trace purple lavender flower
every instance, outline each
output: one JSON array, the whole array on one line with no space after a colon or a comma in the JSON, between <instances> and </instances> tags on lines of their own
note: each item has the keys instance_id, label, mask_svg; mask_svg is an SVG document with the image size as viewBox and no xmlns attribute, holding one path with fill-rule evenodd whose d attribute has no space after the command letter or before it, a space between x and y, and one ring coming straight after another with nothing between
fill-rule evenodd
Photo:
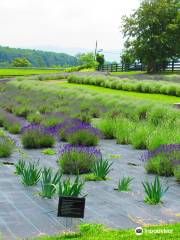
<instances>
[{"instance_id":1,"label":"purple lavender flower","mask_svg":"<svg viewBox=\"0 0 180 240\"><path fill-rule=\"evenodd\" d=\"M175 164L180 164L180 144L169 144L167 145L162 145L158 148L152 151L147 151L141 156L140 160L144 162L146 162L150 160L158 155L162 155L166 158L167 158Z\"/></svg>"},{"instance_id":2,"label":"purple lavender flower","mask_svg":"<svg viewBox=\"0 0 180 240\"><path fill-rule=\"evenodd\" d=\"M74 151L81 153L85 153L90 155L94 155L95 157L99 159L100 158L102 158L102 155L100 149L99 149L95 147L78 146L76 146L69 144L67 144L62 147L64 148L61 148L59 153L61 154L59 155L62 155L66 153L70 153Z\"/></svg>"}]
</instances>

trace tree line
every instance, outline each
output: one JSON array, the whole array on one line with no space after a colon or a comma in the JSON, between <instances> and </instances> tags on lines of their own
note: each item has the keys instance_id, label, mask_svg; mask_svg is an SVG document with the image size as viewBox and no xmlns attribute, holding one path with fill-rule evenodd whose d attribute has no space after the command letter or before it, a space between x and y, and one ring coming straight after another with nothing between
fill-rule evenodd
<instances>
[{"instance_id":1,"label":"tree line","mask_svg":"<svg viewBox=\"0 0 180 240\"><path fill-rule=\"evenodd\" d=\"M36 50L24 49L16 48L4 47L0 46L0 67L6 67L15 66L19 67L21 66L28 67L26 66L39 67L53 67L64 66L62 67L70 66L74 66L78 65L78 61L76 57L68 55L69 54L50 52Z\"/></svg>"}]
</instances>

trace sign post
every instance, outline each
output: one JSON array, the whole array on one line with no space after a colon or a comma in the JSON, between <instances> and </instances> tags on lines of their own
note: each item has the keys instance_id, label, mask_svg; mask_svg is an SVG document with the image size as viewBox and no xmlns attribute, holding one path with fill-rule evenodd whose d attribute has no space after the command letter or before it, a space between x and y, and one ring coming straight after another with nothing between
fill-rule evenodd
<instances>
[{"instance_id":1,"label":"sign post","mask_svg":"<svg viewBox=\"0 0 180 240\"><path fill-rule=\"evenodd\" d=\"M70 230L73 224L73 218L77 219L78 218L84 218L85 202L85 198L74 197L62 196L64 197L59 197L58 212L57 216L66 218L66 222L65 224L66 228L70 227ZM68 221L69 220L71 221Z\"/></svg>"}]
</instances>

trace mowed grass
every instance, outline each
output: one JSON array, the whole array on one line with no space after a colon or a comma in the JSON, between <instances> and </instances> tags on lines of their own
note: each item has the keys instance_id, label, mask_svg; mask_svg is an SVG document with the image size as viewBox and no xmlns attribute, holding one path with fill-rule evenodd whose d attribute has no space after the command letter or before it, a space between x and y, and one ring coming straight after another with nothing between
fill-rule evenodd
<instances>
[{"instance_id":1,"label":"mowed grass","mask_svg":"<svg viewBox=\"0 0 180 240\"><path fill-rule=\"evenodd\" d=\"M148 72L144 71L127 71L125 72L112 72L109 74L114 75L132 75L141 74L145 74Z\"/></svg>"},{"instance_id":2,"label":"mowed grass","mask_svg":"<svg viewBox=\"0 0 180 240\"><path fill-rule=\"evenodd\" d=\"M0 77L7 76L25 76L29 75L44 74L58 73L62 71L61 70L53 69L48 70L50 69L45 70L47 69L0 69Z\"/></svg>"},{"instance_id":3,"label":"mowed grass","mask_svg":"<svg viewBox=\"0 0 180 240\"><path fill-rule=\"evenodd\" d=\"M75 88L75 87L79 88L86 89L94 91L101 93L117 95L122 96L133 97L139 99L147 99L166 103L171 103L169 104L180 102L180 97L164 95L160 94L156 94L142 93L132 92L119 90L106 88L97 86L87 85L81 84L69 83L62 81L63 82L57 81L53 81L54 84L58 87ZM51 81L48 82L51 83Z\"/></svg>"},{"instance_id":4,"label":"mowed grass","mask_svg":"<svg viewBox=\"0 0 180 240\"><path fill-rule=\"evenodd\" d=\"M80 227L80 232L74 233L67 233L60 235L54 236L44 236L36 238L33 239L36 240L59 240L63 239L65 240L69 239L74 240L135 240L139 239L144 240L155 240L153 239L160 240L164 239L168 240L173 239L179 240L180 238L180 224L169 225L161 226L147 227L143 228L144 231L142 235L138 236L135 233L135 229L125 230L116 230L108 229L104 227L101 225L97 225L85 224ZM155 233L155 231L163 231L159 233Z\"/></svg>"}]
</instances>

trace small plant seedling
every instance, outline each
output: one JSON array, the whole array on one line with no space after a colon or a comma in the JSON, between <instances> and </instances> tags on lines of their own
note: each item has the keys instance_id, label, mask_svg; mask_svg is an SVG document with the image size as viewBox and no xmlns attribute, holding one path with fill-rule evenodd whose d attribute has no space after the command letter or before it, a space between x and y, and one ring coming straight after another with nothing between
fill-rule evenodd
<instances>
[{"instance_id":1,"label":"small plant seedling","mask_svg":"<svg viewBox=\"0 0 180 240\"><path fill-rule=\"evenodd\" d=\"M56 151L52 149L49 148L47 149L42 150L42 153L48 155L56 155Z\"/></svg>"},{"instance_id":2,"label":"small plant seedling","mask_svg":"<svg viewBox=\"0 0 180 240\"><path fill-rule=\"evenodd\" d=\"M165 194L168 191L169 187L170 186L163 186L158 176L156 176L154 180L155 181L150 182L147 180L143 182L142 183L143 186L146 194L146 196L144 200L146 203L154 205L158 204L162 202L161 199Z\"/></svg>"},{"instance_id":3,"label":"small plant seedling","mask_svg":"<svg viewBox=\"0 0 180 240\"><path fill-rule=\"evenodd\" d=\"M123 191L127 191L125 192L130 191L131 191L130 185L133 180L133 178L132 178L128 176L129 177L123 177L123 178L119 180L118 187L119 188L114 190Z\"/></svg>"},{"instance_id":4,"label":"small plant seedling","mask_svg":"<svg viewBox=\"0 0 180 240\"><path fill-rule=\"evenodd\" d=\"M103 179L102 178L97 176L92 173L88 174L85 174L84 177L85 181L102 181L110 179L106 177L107 178Z\"/></svg>"}]
</instances>

